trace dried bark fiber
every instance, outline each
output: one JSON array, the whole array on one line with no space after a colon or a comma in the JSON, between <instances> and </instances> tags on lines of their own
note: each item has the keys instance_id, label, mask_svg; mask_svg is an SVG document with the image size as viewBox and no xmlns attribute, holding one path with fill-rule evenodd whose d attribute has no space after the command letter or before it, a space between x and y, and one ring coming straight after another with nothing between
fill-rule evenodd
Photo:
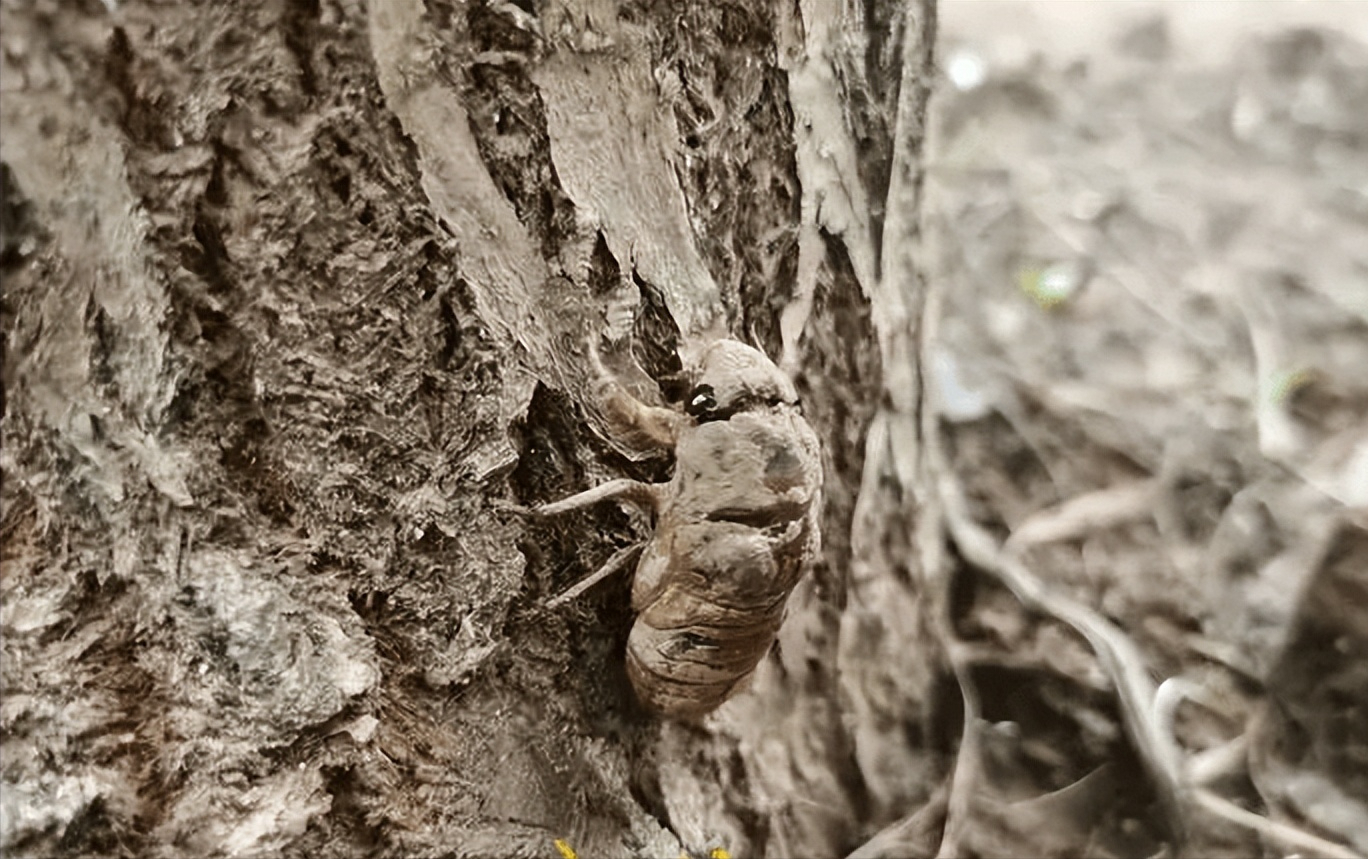
<instances>
[{"instance_id":1,"label":"dried bark fiber","mask_svg":"<svg viewBox=\"0 0 1368 859\"><path fill-rule=\"evenodd\" d=\"M3 845L8 855L553 855L559 837L584 856L665 855L723 847L733 855L837 855L928 797L944 767L945 738L935 735L935 653L926 653L904 524L912 502L905 470L918 397L911 361L919 296L912 259L932 4L752 4L460 3L449 0L321 0L213 4L4 2L3 12L4 333L3 504ZM620 346L611 363L637 395L661 401L655 382L726 331L785 359L825 449L824 553L750 693L724 706L703 730L651 720L635 707L623 668L628 582L608 584L567 612L546 613L539 602L646 532L612 506L529 527L501 502L544 503L616 475L660 480L670 463L628 458L598 431L582 341L598 329ZM854 516L861 482L882 492Z\"/></svg>"}]
</instances>

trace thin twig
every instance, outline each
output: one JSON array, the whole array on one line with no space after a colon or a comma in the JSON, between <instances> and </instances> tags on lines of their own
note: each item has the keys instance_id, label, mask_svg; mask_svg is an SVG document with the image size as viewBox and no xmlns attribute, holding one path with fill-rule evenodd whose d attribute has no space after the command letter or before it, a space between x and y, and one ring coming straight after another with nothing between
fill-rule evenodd
<instances>
[{"instance_id":1,"label":"thin twig","mask_svg":"<svg viewBox=\"0 0 1368 859\"><path fill-rule=\"evenodd\" d=\"M1029 546L1080 538L1099 530L1152 517L1159 486L1156 480L1147 478L1127 482L1077 496L1057 505L1035 513L1014 528L1004 547L1008 551L1019 551Z\"/></svg>"},{"instance_id":2,"label":"thin twig","mask_svg":"<svg viewBox=\"0 0 1368 859\"><path fill-rule=\"evenodd\" d=\"M1246 827L1269 839L1278 841L1294 849L1330 859L1365 859L1362 854L1318 836L1279 822L1271 820L1245 809L1207 789L1198 789L1193 792L1193 797L1202 808L1226 820Z\"/></svg>"},{"instance_id":3,"label":"thin twig","mask_svg":"<svg viewBox=\"0 0 1368 859\"><path fill-rule=\"evenodd\" d=\"M964 704L963 725L960 744L956 754L956 762L949 781L945 824L940 845L936 855L938 859L947 859L963 854L961 841L970 823L973 798L978 792L978 783L982 774L982 709L978 692L972 681L968 659L956 642L946 641L947 653L958 682Z\"/></svg>"},{"instance_id":4,"label":"thin twig","mask_svg":"<svg viewBox=\"0 0 1368 859\"><path fill-rule=\"evenodd\" d=\"M1241 807L1201 785L1236 769L1235 765L1244 761L1250 741L1246 734L1215 750L1216 754L1205 759L1195 756L1187 767L1193 788L1191 795L1197 805L1226 820L1253 830L1265 838L1275 840L1290 847L1333 859L1364 859L1358 852L1287 824L1271 820ZM1154 710L1159 724L1172 738L1177 705L1189 699L1211 707L1210 695L1206 687L1185 678L1171 678L1163 683L1156 694ZM1212 766L1216 758L1221 758L1217 766Z\"/></svg>"},{"instance_id":5,"label":"thin twig","mask_svg":"<svg viewBox=\"0 0 1368 859\"><path fill-rule=\"evenodd\" d=\"M928 453L938 474L936 483L950 533L966 560L998 579L1027 607L1050 615L1076 629L1089 643L1116 688L1136 750L1154 780L1164 802L1175 836L1181 839L1186 832L1184 790L1181 756L1172 737L1163 731L1153 713L1155 687L1136 645L1120 630L1088 606L1050 589L1017 558L1004 552L992 534L972 519L962 488L946 466L940 446L928 444Z\"/></svg>"}]
</instances>

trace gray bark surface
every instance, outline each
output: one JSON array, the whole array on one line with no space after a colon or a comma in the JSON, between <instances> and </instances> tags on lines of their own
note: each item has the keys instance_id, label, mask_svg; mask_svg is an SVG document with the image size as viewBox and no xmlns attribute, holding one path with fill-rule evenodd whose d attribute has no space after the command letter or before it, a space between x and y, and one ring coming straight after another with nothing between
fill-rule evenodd
<instances>
[{"instance_id":1,"label":"gray bark surface","mask_svg":"<svg viewBox=\"0 0 1368 859\"><path fill-rule=\"evenodd\" d=\"M558 838L582 855L842 856L890 822L934 803L956 737L959 695L938 654L915 539L920 389L914 358L923 303L918 266L921 150L935 21L933 3L652 4L317 0L199 4L3 2L3 525L3 848L13 856L554 856ZM663 404L671 374L714 337L733 335L784 361L824 447L823 553L790 602L788 621L750 688L697 727L651 719L635 704L623 667L630 581L620 576L556 612L541 604L647 533L649 523L611 505L531 524L508 508L552 501L615 477L662 481L669 458L631 456L604 434L584 344L591 331L612 347L604 358L636 395Z\"/></svg>"}]
</instances>

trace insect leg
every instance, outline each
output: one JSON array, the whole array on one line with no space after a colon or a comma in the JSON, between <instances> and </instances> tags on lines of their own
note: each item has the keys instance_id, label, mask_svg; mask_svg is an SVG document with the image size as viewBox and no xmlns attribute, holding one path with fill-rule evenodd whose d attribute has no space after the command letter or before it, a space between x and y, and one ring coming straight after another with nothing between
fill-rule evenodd
<instances>
[{"instance_id":1,"label":"insect leg","mask_svg":"<svg viewBox=\"0 0 1368 859\"><path fill-rule=\"evenodd\" d=\"M614 438L631 448L644 453L656 450L672 450L676 445L680 429L685 417L670 409L649 405L638 400L605 366L596 346L591 342L588 352L595 378L593 394Z\"/></svg>"},{"instance_id":2,"label":"insect leg","mask_svg":"<svg viewBox=\"0 0 1368 859\"><path fill-rule=\"evenodd\" d=\"M662 494L667 484L653 485L620 477L564 499L535 508L534 514L540 516L552 516L582 508L608 499L619 499L632 502L643 508L653 512L659 508Z\"/></svg>"},{"instance_id":3,"label":"insect leg","mask_svg":"<svg viewBox=\"0 0 1368 859\"><path fill-rule=\"evenodd\" d=\"M624 386L615 381L603 381L597 385L596 395L603 408L603 413L613 437L632 448L644 452L656 450L672 450L676 445L681 424L685 420L683 416L669 409L645 404L630 394Z\"/></svg>"},{"instance_id":4,"label":"insect leg","mask_svg":"<svg viewBox=\"0 0 1368 859\"><path fill-rule=\"evenodd\" d=\"M578 582L557 596L547 601L544 606L549 609L556 608L577 597L598 582L630 566L639 557L644 545L639 543L619 550L597 571Z\"/></svg>"}]
</instances>

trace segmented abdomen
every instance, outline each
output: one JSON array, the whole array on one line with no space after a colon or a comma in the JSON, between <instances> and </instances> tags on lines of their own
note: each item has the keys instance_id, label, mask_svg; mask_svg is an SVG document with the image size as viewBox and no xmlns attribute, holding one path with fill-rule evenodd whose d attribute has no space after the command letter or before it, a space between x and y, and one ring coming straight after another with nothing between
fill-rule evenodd
<instances>
[{"instance_id":1,"label":"segmented abdomen","mask_svg":"<svg viewBox=\"0 0 1368 859\"><path fill-rule=\"evenodd\" d=\"M627 672L639 699L653 711L679 718L696 718L714 709L744 684L772 645L783 619L787 599L815 548L814 516L806 516L763 529L731 521L696 522L661 528L639 562L638 583L648 589L627 643Z\"/></svg>"}]
</instances>

